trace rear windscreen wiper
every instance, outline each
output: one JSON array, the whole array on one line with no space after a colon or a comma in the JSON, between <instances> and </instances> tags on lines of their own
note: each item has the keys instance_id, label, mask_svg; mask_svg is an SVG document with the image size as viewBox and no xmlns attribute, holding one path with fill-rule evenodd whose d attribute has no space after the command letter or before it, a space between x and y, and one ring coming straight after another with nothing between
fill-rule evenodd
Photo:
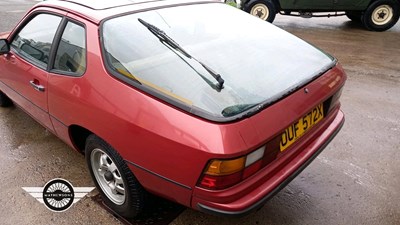
<instances>
[{"instance_id":1,"label":"rear windscreen wiper","mask_svg":"<svg viewBox=\"0 0 400 225\"><path fill-rule=\"evenodd\" d=\"M138 21L148 28L148 30L156 36L161 42L166 44L172 48L179 52L188 58L194 60L202 66L209 74L213 76L218 83L216 86L219 90L223 89L223 87L224 81L221 76L209 67L203 63L192 56L187 52L176 42L170 37L162 30L155 26L139 18L138 17Z\"/></svg>"}]
</instances>

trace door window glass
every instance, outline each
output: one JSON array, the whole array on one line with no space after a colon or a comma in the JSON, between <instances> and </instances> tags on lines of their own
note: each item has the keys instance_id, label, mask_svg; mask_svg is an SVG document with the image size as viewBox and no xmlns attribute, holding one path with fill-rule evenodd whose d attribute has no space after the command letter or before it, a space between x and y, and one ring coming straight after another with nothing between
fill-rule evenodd
<instances>
[{"instance_id":1,"label":"door window glass","mask_svg":"<svg viewBox=\"0 0 400 225\"><path fill-rule=\"evenodd\" d=\"M67 72L74 73L81 75L83 74L86 68L86 41L85 28L72 22L68 22L61 39L58 47L54 67L54 69Z\"/></svg>"},{"instance_id":2,"label":"door window glass","mask_svg":"<svg viewBox=\"0 0 400 225\"><path fill-rule=\"evenodd\" d=\"M35 64L42 68L46 68L49 60L49 56L51 47L55 34L60 23L62 18L58 16L46 14L39 14L30 21L16 36L12 42L11 47L20 55Z\"/></svg>"}]
</instances>

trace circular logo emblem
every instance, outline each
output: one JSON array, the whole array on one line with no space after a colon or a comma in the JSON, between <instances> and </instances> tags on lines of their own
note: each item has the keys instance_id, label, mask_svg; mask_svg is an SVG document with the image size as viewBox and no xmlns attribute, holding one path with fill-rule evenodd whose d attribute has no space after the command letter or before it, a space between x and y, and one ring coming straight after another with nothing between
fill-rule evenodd
<instances>
[{"instance_id":1,"label":"circular logo emblem","mask_svg":"<svg viewBox=\"0 0 400 225\"><path fill-rule=\"evenodd\" d=\"M43 192L43 200L47 208L53 211L60 212L64 211L70 208L71 207L74 200L74 192L72 184L67 181L63 179L57 178L59 179L54 179L49 181L44 187Z\"/></svg>"}]
</instances>

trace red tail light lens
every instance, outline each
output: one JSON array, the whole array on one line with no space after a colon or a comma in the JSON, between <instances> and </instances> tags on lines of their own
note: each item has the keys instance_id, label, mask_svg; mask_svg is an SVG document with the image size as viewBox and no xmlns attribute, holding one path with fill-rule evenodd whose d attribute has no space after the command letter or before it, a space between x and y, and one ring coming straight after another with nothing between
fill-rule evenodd
<instances>
[{"instance_id":1,"label":"red tail light lens","mask_svg":"<svg viewBox=\"0 0 400 225\"><path fill-rule=\"evenodd\" d=\"M242 172L236 172L236 173L228 175L222 176L214 176L205 174L201 180L200 182L200 186L205 188L218 190L216 189L222 189L227 188L234 185L234 184L239 183L242 179Z\"/></svg>"}]
</instances>

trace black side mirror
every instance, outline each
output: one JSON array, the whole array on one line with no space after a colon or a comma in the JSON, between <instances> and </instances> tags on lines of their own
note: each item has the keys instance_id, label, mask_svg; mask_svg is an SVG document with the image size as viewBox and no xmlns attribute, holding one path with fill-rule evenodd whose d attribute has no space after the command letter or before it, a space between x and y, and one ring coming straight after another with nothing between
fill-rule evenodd
<instances>
[{"instance_id":1,"label":"black side mirror","mask_svg":"<svg viewBox=\"0 0 400 225\"><path fill-rule=\"evenodd\" d=\"M7 39L0 39L0 54L6 54L10 51L10 47L8 42Z\"/></svg>"},{"instance_id":2,"label":"black side mirror","mask_svg":"<svg viewBox=\"0 0 400 225\"><path fill-rule=\"evenodd\" d=\"M20 49L34 58L38 60L43 61L44 53L40 50L28 44L24 43L23 43L20 48Z\"/></svg>"}]
</instances>

